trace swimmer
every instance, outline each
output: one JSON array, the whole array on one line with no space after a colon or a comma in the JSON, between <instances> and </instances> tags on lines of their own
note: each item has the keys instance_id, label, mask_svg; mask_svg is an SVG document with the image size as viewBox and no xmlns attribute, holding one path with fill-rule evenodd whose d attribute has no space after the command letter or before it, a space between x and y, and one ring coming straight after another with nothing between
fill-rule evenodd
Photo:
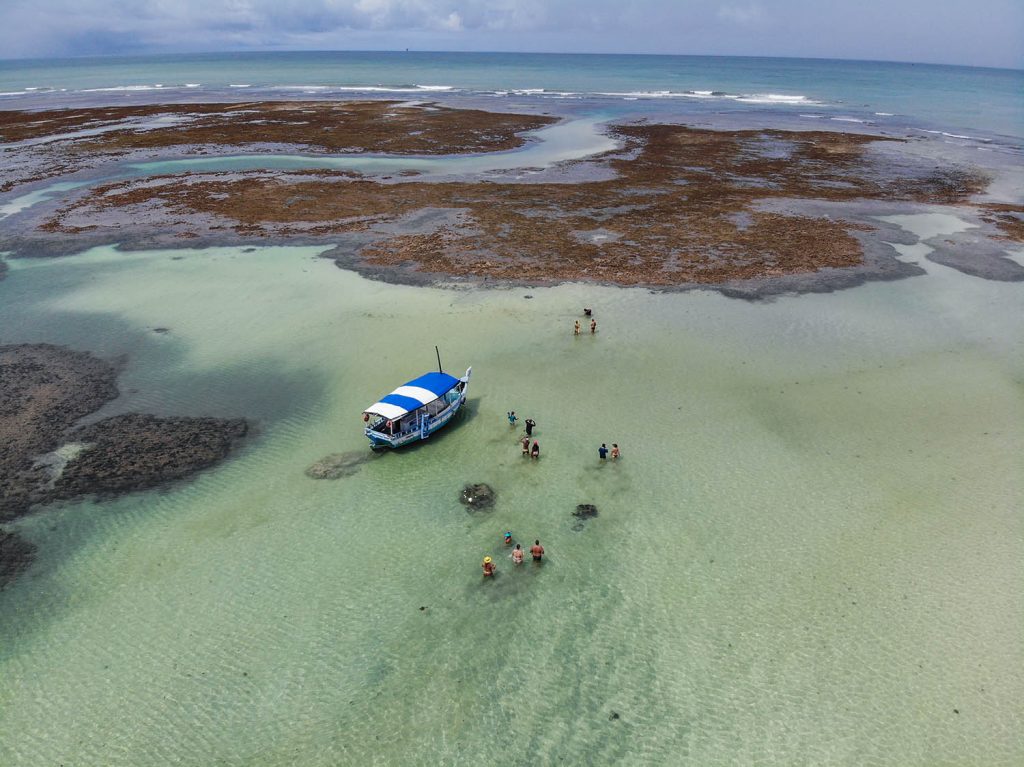
<instances>
[{"instance_id":1,"label":"swimmer","mask_svg":"<svg viewBox=\"0 0 1024 767\"><path fill-rule=\"evenodd\" d=\"M532 436L532 432L536 425L535 421L531 418L527 418L524 423L527 437Z\"/></svg>"},{"instance_id":2,"label":"swimmer","mask_svg":"<svg viewBox=\"0 0 1024 767\"><path fill-rule=\"evenodd\" d=\"M523 551L520 544L517 543L511 554L512 562L517 565L522 564L523 560Z\"/></svg>"},{"instance_id":3,"label":"swimmer","mask_svg":"<svg viewBox=\"0 0 1024 767\"><path fill-rule=\"evenodd\" d=\"M576 320L574 326L574 335L579 335L581 329L579 320Z\"/></svg>"},{"instance_id":4,"label":"swimmer","mask_svg":"<svg viewBox=\"0 0 1024 767\"><path fill-rule=\"evenodd\" d=\"M539 539L535 540L535 544L531 547L530 552L532 556L534 562L541 562L545 551L543 546L540 544Z\"/></svg>"},{"instance_id":5,"label":"swimmer","mask_svg":"<svg viewBox=\"0 0 1024 767\"><path fill-rule=\"evenodd\" d=\"M517 417L514 410L509 411L507 415L510 425L514 427L517 420Z\"/></svg>"},{"instance_id":6,"label":"swimmer","mask_svg":"<svg viewBox=\"0 0 1024 767\"><path fill-rule=\"evenodd\" d=\"M602 443L598 451L600 460L604 461L608 453L608 449L605 443Z\"/></svg>"},{"instance_id":7,"label":"swimmer","mask_svg":"<svg viewBox=\"0 0 1024 767\"><path fill-rule=\"evenodd\" d=\"M509 546L512 544L512 535L511 531L506 531L503 537L504 545Z\"/></svg>"},{"instance_id":8,"label":"swimmer","mask_svg":"<svg viewBox=\"0 0 1024 767\"><path fill-rule=\"evenodd\" d=\"M597 325L596 319L592 319L590 325L590 331L592 334L596 333L596 329Z\"/></svg>"},{"instance_id":9,"label":"swimmer","mask_svg":"<svg viewBox=\"0 0 1024 767\"><path fill-rule=\"evenodd\" d=\"M490 556L485 556L482 563L483 575L485 577L493 577L496 571L496 567Z\"/></svg>"},{"instance_id":10,"label":"swimmer","mask_svg":"<svg viewBox=\"0 0 1024 767\"><path fill-rule=\"evenodd\" d=\"M535 440L532 445L531 452L531 458L535 459L539 459L539 451L540 453L539 443Z\"/></svg>"},{"instance_id":11,"label":"swimmer","mask_svg":"<svg viewBox=\"0 0 1024 767\"><path fill-rule=\"evenodd\" d=\"M620 457L620 450L617 443L613 443L611 453L611 457L614 461Z\"/></svg>"},{"instance_id":12,"label":"swimmer","mask_svg":"<svg viewBox=\"0 0 1024 767\"><path fill-rule=\"evenodd\" d=\"M529 436L524 436L521 442L522 448L522 454L525 456L529 455L530 447L530 440Z\"/></svg>"}]
</instances>

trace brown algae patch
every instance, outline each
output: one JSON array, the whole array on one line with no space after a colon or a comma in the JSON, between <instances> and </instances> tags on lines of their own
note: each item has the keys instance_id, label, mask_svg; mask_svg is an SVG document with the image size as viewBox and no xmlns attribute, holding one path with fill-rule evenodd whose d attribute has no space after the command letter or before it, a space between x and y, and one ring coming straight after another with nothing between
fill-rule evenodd
<instances>
[{"instance_id":1,"label":"brown algae patch","mask_svg":"<svg viewBox=\"0 0 1024 767\"><path fill-rule=\"evenodd\" d=\"M377 178L348 171L324 169L191 172L102 183L21 218L22 225L0 237L0 247L19 255L61 255L112 242L127 248L300 243L338 246L327 255L343 266L379 278L413 282L456 280L535 284L580 281L660 288L707 286L758 293L845 287L870 279L890 279L922 272L901 262L880 239L873 218L858 214L864 203L889 204L899 210L937 204L970 208L986 228L981 236L1020 241L1024 228L1020 206L970 202L990 181L982 172L874 148L899 146L901 139L830 131L716 130L642 122L608 127L620 149L558 166L557 178L542 174L537 182L500 176L431 182L405 171ZM524 144L523 133L554 122L556 118L393 102L345 102L315 101L102 108L49 113L7 112L0 128L8 138L59 137L76 126L104 132L53 141L42 148L55 158L92 167L126 157L229 153L233 151L430 154L508 150Z\"/></svg>"},{"instance_id":2,"label":"brown algae patch","mask_svg":"<svg viewBox=\"0 0 1024 767\"><path fill-rule=\"evenodd\" d=\"M262 101L230 104L216 103L96 107L34 111L0 111L0 144L6 144L5 171L0 182L0 194L20 186L92 168L142 152L150 155L186 151L191 155L224 154L257 144L284 147L294 152L373 153L428 155L506 151L525 145L524 133L555 123L555 117L454 109L434 104L408 104L392 101L339 102L333 101Z\"/></svg>"},{"instance_id":3,"label":"brown algae patch","mask_svg":"<svg viewBox=\"0 0 1024 767\"><path fill-rule=\"evenodd\" d=\"M1024 242L1024 205L991 203L980 206L982 213L981 219L987 223L992 224L1000 231L997 238L1017 242Z\"/></svg>"},{"instance_id":4,"label":"brown algae patch","mask_svg":"<svg viewBox=\"0 0 1024 767\"><path fill-rule=\"evenodd\" d=\"M413 180L387 183L330 172L185 174L98 185L88 195L63 207L39 228L58 235L95 232L119 210L163 233L174 231L177 237L208 237L216 231L242 239L307 240L361 232L373 234L343 264L357 269L415 272L441 276L531 283L588 280L618 284L664 287L759 279L862 266L865 254L856 233L872 228L863 222L757 210L755 204L766 199L959 203L985 187L985 178L961 170L928 168L915 175L902 168L895 174L865 151L872 143L892 140L857 134L768 130L713 131L678 125L640 125L614 126L612 133L625 144L621 152L576 163L608 165L615 177L592 182L535 184L470 181L431 183ZM413 233L386 232L381 228L428 208L460 211L460 225L446 224ZM601 231L606 237L587 241L578 232Z\"/></svg>"},{"instance_id":5,"label":"brown algae patch","mask_svg":"<svg viewBox=\"0 0 1024 767\"><path fill-rule=\"evenodd\" d=\"M401 154L443 154L503 151L522 146L526 142L521 134L557 122L555 117L501 113L429 105L431 109L389 101L339 102L328 101L290 102L267 101L231 104L219 103L90 108L41 111L0 111L0 140L5 143L55 137L87 130L103 130L98 135L61 138L63 146L82 154L112 153L138 149L165 149L184 145L243 146L256 142L298 145L325 152L359 152ZM162 125L153 119L179 118L185 121Z\"/></svg>"}]
</instances>

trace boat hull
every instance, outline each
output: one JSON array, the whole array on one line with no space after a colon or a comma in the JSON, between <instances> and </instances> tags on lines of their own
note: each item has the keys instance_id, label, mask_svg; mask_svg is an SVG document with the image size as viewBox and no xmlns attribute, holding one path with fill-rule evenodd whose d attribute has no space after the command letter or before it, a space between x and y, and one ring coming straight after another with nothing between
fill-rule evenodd
<instances>
[{"instance_id":1,"label":"boat hull","mask_svg":"<svg viewBox=\"0 0 1024 767\"><path fill-rule=\"evenodd\" d=\"M415 428L393 435L383 431L379 431L371 426L365 427L365 434L369 440L373 449L383 449L398 448L427 439L429 436L448 425L465 404L468 392L469 370L466 376L460 379L463 383L459 398L434 416L422 415L418 420Z\"/></svg>"}]
</instances>

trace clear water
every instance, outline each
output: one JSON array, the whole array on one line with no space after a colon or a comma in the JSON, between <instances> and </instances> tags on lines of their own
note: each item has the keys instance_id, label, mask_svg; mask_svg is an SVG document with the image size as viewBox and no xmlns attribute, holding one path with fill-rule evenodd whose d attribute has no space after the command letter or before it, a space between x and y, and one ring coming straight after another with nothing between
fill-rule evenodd
<instances>
[{"instance_id":1,"label":"clear water","mask_svg":"<svg viewBox=\"0 0 1024 767\"><path fill-rule=\"evenodd\" d=\"M0 204L0 220L9 216L17 214L51 198L56 195L82 186L83 182L58 182L11 199L5 203Z\"/></svg>"},{"instance_id":2,"label":"clear water","mask_svg":"<svg viewBox=\"0 0 1024 767\"><path fill-rule=\"evenodd\" d=\"M1024 296L1019 285L982 281L926 260L927 244L896 247L929 272L924 278L752 305L701 292L667 295L575 285L529 290L419 289L368 282L300 248L186 250L127 254L104 248L65 260L15 260L0 287L0 343L61 342L111 358L128 355L119 399L104 410L249 417L258 423L254 437L226 464L166 490L45 509L15 526L40 547L33 569L0 595L0 765L81 764L372 765L481 763L1016 765L1024 762L1024 458ZM451 173L545 164L593 150L595 120L632 115L848 121L984 136L1012 146L1024 136L1022 72L894 64L687 57L335 53L257 54L0 62L0 107L224 98L380 96L553 111L574 116L520 152L465 158L429 158L428 172ZM423 446L369 460L347 479L311 481L303 469L329 453L369 454L359 413L395 385L432 367L435 343L450 371L475 368L467 417ZM500 543L505 528L525 543L541 538L550 561L515 571ZM542 459L524 462L504 412L537 419ZM499 493L494 512L470 516L456 500L464 482L488 481ZM965 222L937 214L888 218L925 238L964 230ZM72 186L61 184L4 201L0 216L13 215ZM570 330L583 305L594 306L600 332L575 338ZM599 464L596 447L613 440L623 447L621 462ZM574 530L577 503L595 503L601 515ZM481 583L479 563L486 553L499 561L499 578ZM352 158L388 170L420 159Z\"/></svg>"},{"instance_id":3,"label":"clear water","mask_svg":"<svg viewBox=\"0 0 1024 767\"><path fill-rule=\"evenodd\" d=\"M0 61L0 104L9 108L99 101L117 103L140 98L207 100L360 95L432 99L487 98L494 106L600 100L623 108L641 102L648 111L683 111L690 114L810 113L826 119L869 121L885 125L986 136L1024 138L1024 71L896 63L737 57L398 52L293 52L289 53L224 53L193 55Z\"/></svg>"},{"instance_id":4,"label":"clear water","mask_svg":"<svg viewBox=\"0 0 1024 767\"><path fill-rule=\"evenodd\" d=\"M666 295L577 285L525 290L421 289L368 282L301 248L224 249L123 254L106 248L58 261L15 261L0 288L0 342L50 341L128 358L117 410L252 416L259 432L235 458L190 483L101 503L79 502L33 515L16 526L41 547L33 570L0 595L0 765L79 764L373 765L414 764L739 764L1016 765L1024 761L1024 523L1024 295L1018 285L982 281L930 263L927 277L754 305L702 292ZM432 366L435 342L449 370L475 368L467 417L424 446L370 460L348 479L314 482L302 471L327 453L368 450L359 413L382 393ZM544 567L513 569L499 540L507 528L522 542L540 538L550 554ZM510 408L537 421L542 460L524 462L504 414ZM456 501L463 483L488 481L499 494L493 513L470 515ZM594 306L600 332L574 338L570 328L584 305ZM601 515L574 532L572 510L582 502L597 504ZM621 462L599 464L596 447L615 440L624 450ZM497 557L499 577L482 583L479 566L485 553ZM900 222L941 233L960 224L930 219Z\"/></svg>"},{"instance_id":5,"label":"clear water","mask_svg":"<svg viewBox=\"0 0 1024 767\"><path fill-rule=\"evenodd\" d=\"M530 142L520 149L503 152L441 156L357 155L344 156L257 154L211 157L193 157L132 164L128 169L132 174L149 175L195 171L209 172L260 169L294 170L312 168L328 168L372 174L414 170L426 176L442 176L485 173L490 171L545 167L561 162L575 160L614 149L619 145L601 130L602 117L593 115L563 122L529 133Z\"/></svg>"}]
</instances>

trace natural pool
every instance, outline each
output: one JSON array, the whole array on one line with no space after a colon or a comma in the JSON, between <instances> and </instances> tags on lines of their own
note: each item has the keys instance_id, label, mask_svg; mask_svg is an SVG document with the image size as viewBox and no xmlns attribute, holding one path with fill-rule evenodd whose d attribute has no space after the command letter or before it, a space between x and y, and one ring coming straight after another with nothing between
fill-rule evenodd
<instances>
[{"instance_id":1,"label":"natural pool","mask_svg":"<svg viewBox=\"0 0 1024 767\"><path fill-rule=\"evenodd\" d=\"M752 305L705 292L664 294L577 285L511 290L427 289L373 283L337 268L308 247L125 253L104 248L61 260L15 260L0 287L0 343L49 341L128 360L114 410L246 416L258 420L258 434L226 465L163 491L45 510L16 525L40 547L34 568L0 595L0 764L309 764L780 764L1011 765L1024 761L1024 599L1024 390L1024 295L1018 285L978 280L930 263L927 277ZM370 460L348 479L314 482L303 469L329 453L368 450L359 412L396 385L432 367L435 343L451 372L474 366L467 417L424 446ZM522 541L543 540L550 561L514 572L499 541L506 528ZM504 416L508 408L538 421L541 461L524 461ZM487 481L499 494L493 513L470 515L457 501L464 482ZM570 327L584 305L594 307L599 333L574 338ZM621 462L599 465L596 446L615 441L624 449ZM478 564L485 553L498 557L499 578L483 584ZM572 509L584 501L601 513L574 532Z\"/></svg>"},{"instance_id":2,"label":"natural pool","mask_svg":"<svg viewBox=\"0 0 1024 767\"><path fill-rule=\"evenodd\" d=\"M569 120L528 133L529 143L517 150L473 154L433 156L369 155L365 154L341 155L312 155L252 154L209 157L197 157L137 163L128 166L131 173L147 176L195 171L210 172L256 170L294 170L317 169L345 170L368 174L398 173L404 171L416 171L428 177L473 174L519 169L540 168L613 150L619 145L601 131L601 124L608 119L608 115L590 115Z\"/></svg>"}]
</instances>

